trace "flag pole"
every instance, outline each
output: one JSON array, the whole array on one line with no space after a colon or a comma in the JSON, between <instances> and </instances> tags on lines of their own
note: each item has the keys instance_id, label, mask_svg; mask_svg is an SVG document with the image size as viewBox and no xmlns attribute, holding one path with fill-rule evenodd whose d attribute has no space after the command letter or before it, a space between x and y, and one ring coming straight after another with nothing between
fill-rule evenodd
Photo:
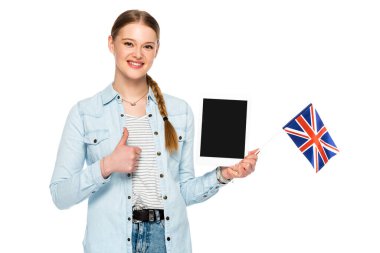
<instances>
[{"instance_id":1,"label":"flag pole","mask_svg":"<svg viewBox=\"0 0 380 253\"><path fill-rule=\"evenodd\" d=\"M259 151L255 154L257 154L261 151L274 139L279 135L281 134L283 130L282 129L276 132L268 139L267 140L266 142L259 147Z\"/></svg>"}]
</instances>

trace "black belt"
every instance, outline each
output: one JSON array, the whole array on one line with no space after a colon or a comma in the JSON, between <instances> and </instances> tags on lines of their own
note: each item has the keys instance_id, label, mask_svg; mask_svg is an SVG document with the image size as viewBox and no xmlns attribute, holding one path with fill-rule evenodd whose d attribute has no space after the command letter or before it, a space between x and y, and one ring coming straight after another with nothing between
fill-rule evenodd
<instances>
[{"instance_id":1,"label":"black belt","mask_svg":"<svg viewBox=\"0 0 380 253\"><path fill-rule=\"evenodd\" d=\"M134 210L133 213L133 219L139 221L150 221L163 220L164 218L164 210L160 209L144 209L140 210Z\"/></svg>"}]
</instances>

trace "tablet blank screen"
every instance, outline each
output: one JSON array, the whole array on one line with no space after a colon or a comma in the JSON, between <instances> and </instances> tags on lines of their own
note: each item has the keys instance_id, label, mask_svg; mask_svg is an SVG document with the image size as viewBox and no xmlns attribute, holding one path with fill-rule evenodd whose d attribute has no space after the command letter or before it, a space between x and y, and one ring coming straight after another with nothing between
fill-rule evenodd
<instances>
[{"instance_id":1,"label":"tablet blank screen","mask_svg":"<svg viewBox=\"0 0 380 253\"><path fill-rule=\"evenodd\" d=\"M244 158L245 148L246 125L247 111L247 100L237 100L215 99L204 98L203 101L201 138L200 156L209 157L238 158Z\"/></svg>"}]
</instances>

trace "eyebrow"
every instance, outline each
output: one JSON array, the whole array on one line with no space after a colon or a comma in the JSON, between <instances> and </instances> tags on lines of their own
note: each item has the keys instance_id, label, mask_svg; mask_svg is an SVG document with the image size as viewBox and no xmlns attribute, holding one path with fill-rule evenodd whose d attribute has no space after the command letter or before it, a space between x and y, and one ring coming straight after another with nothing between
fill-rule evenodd
<instances>
[{"instance_id":1,"label":"eyebrow","mask_svg":"<svg viewBox=\"0 0 380 253\"><path fill-rule=\"evenodd\" d=\"M131 38L123 38L120 40L124 41L122 40L130 40L135 42L137 41ZM155 42L145 42L142 44L150 43L155 44Z\"/></svg>"}]
</instances>

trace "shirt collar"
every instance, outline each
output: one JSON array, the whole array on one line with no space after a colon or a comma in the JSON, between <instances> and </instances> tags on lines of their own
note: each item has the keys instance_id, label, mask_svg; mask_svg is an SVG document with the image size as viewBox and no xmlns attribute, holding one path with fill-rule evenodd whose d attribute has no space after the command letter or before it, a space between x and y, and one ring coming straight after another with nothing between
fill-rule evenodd
<instances>
[{"instance_id":1,"label":"shirt collar","mask_svg":"<svg viewBox=\"0 0 380 253\"><path fill-rule=\"evenodd\" d=\"M148 99L152 100L156 105L157 103L157 102L153 92L150 86L149 85L148 98Z\"/></svg>"},{"instance_id":2,"label":"shirt collar","mask_svg":"<svg viewBox=\"0 0 380 253\"><path fill-rule=\"evenodd\" d=\"M119 93L114 89L112 83L106 87L101 93L101 94L103 105L107 104L115 98L121 101L121 97ZM149 100L152 100L156 105L157 103L157 102L153 92L150 86L149 85L149 90L147 95Z\"/></svg>"},{"instance_id":3,"label":"shirt collar","mask_svg":"<svg viewBox=\"0 0 380 253\"><path fill-rule=\"evenodd\" d=\"M113 88L112 82L111 84L106 87L101 93L102 100L103 104L104 105L108 103L115 98L118 94Z\"/></svg>"}]
</instances>

